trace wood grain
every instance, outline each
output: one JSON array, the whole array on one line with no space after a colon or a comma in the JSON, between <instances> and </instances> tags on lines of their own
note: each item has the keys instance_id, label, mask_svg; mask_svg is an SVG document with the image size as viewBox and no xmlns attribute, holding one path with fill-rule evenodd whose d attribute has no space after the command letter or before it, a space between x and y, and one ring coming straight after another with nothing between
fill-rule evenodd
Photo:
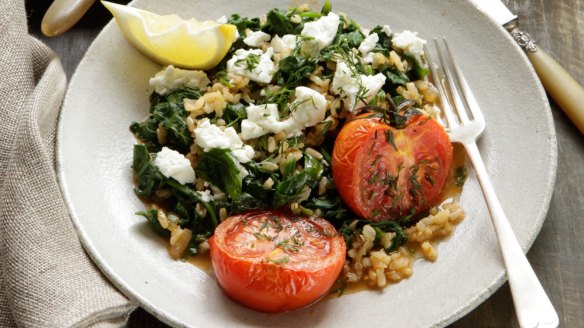
<instances>
[{"instance_id":1,"label":"wood grain","mask_svg":"<svg viewBox=\"0 0 584 328\"><path fill-rule=\"evenodd\" d=\"M540 233L528 254L529 259L558 312L562 327L584 327L584 164L584 138L555 104L551 102L558 144L558 167L556 183L548 215ZM584 84L584 0L507 0L507 5L519 16L521 29L532 35L539 45L564 66L580 83ZM40 21L49 4L39 1L29 0L27 6L30 32L45 41L60 57L69 78L88 47L110 16L101 6L94 6L73 30L57 38L47 38L40 34ZM488 300L451 326L458 328L507 327L518 327L509 288L506 283ZM129 327L166 327L144 310L137 310L130 318Z\"/></svg>"}]
</instances>

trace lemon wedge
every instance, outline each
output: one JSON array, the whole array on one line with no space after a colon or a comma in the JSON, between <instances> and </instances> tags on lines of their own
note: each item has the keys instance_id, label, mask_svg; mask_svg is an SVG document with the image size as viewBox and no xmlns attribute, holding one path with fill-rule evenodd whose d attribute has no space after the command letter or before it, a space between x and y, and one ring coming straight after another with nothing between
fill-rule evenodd
<instances>
[{"instance_id":1,"label":"lemon wedge","mask_svg":"<svg viewBox=\"0 0 584 328\"><path fill-rule=\"evenodd\" d=\"M184 68L205 70L216 66L224 57L237 37L237 30L235 26L230 24L220 24L213 21L204 21L200 22L195 19L184 20L177 15L159 15L143 10L109 2L101 1L104 6L113 14L119 27L128 41L137 49L152 60L164 65L172 65Z\"/></svg>"}]
</instances>

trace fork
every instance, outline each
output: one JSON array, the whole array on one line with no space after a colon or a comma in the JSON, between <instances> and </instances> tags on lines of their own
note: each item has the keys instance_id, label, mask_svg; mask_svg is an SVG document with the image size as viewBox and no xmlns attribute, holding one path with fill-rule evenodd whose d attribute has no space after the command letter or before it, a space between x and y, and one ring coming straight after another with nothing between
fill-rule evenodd
<instances>
[{"instance_id":1,"label":"fork","mask_svg":"<svg viewBox=\"0 0 584 328\"><path fill-rule=\"evenodd\" d=\"M521 248L490 182L487 171L477 146L476 141L485 129L485 119L467 83L453 57L446 38L442 38L442 46L438 40L434 39L435 47L439 57L440 65L436 64L431 58L428 48L424 46L425 57L431 72L432 78L439 92L443 108L446 130L452 142L461 143L464 147L477 176L480 185L495 229L505 266L519 324L522 328L535 327L541 328L558 327L559 320L555 310ZM439 79L438 74L441 70L443 79Z\"/></svg>"}]
</instances>

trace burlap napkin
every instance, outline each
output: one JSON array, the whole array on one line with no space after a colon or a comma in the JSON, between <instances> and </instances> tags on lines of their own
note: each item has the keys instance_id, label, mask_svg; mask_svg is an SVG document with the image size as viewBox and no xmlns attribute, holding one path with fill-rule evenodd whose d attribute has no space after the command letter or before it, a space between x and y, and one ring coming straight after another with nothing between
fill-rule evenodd
<instances>
[{"instance_id":1,"label":"burlap napkin","mask_svg":"<svg viewBox=\"0 0 584 328\"><path fill-rule=\"evenodd\" d=\"M71 221L58 184L55 169L55 138L59 112L66 85L66 78L60 63L52 51L36 39L27 34L27 24L23 0L2 0L0 4L0 269L0 327L116 327L125 325L129 314L137 306L113 287L94 265L83 250Z\"/></svg>"}]
</instances>

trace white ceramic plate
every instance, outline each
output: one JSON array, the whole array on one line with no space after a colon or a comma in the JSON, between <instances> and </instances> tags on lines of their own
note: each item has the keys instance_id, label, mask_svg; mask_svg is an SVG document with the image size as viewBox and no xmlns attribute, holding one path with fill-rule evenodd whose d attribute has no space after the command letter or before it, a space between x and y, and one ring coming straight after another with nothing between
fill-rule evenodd
<instances>
[{"instance_id":1,"label":"white ceramic plate","mask_svg":"<svg viewBox=\"0 0 584 328\"><path fill-rule=\"evenodd\" d=\"M138 53L126 42L115 24L109 23L95 40L72 78L62 111L58 139L58 155L60 182L82 242L87 251L108 278L124 293L163 321L174 326L207 327L271 326L287 327L300 326L362 327L367 326L418 327L443 326L463 316L491 295L504 282L504 269L491 223L476 179L471 175L460 199L468 215L449 241L439 245L439 259L434 263L420 261L416 264L414 277L380 291L367 291L348 295L286 314L268 315L248 310L225 297L213 278L193 265L170 259L163 241L152 233L143 218L133 215L144 206L133 193L131 170L132 145L135 141L128 128L131 121L143 119L147 115L149 94L148 79L161 68ZM348 13L365 27L388 23L395 32L407 29L418 31L425 40L446 35L484 112L488 127L479 144L494 185L523 249L527 250L540 230L548 208L556 172L556 143L551 114L545 94L524 56L505 31L464 1L367 1L334 0L332 9ZM132 5L162 14L175 13L200 19L214 19L234 12L255 18L273 7L299 4L274 1L251 1L139 0Z\"/></svg>"}]
</instances>

